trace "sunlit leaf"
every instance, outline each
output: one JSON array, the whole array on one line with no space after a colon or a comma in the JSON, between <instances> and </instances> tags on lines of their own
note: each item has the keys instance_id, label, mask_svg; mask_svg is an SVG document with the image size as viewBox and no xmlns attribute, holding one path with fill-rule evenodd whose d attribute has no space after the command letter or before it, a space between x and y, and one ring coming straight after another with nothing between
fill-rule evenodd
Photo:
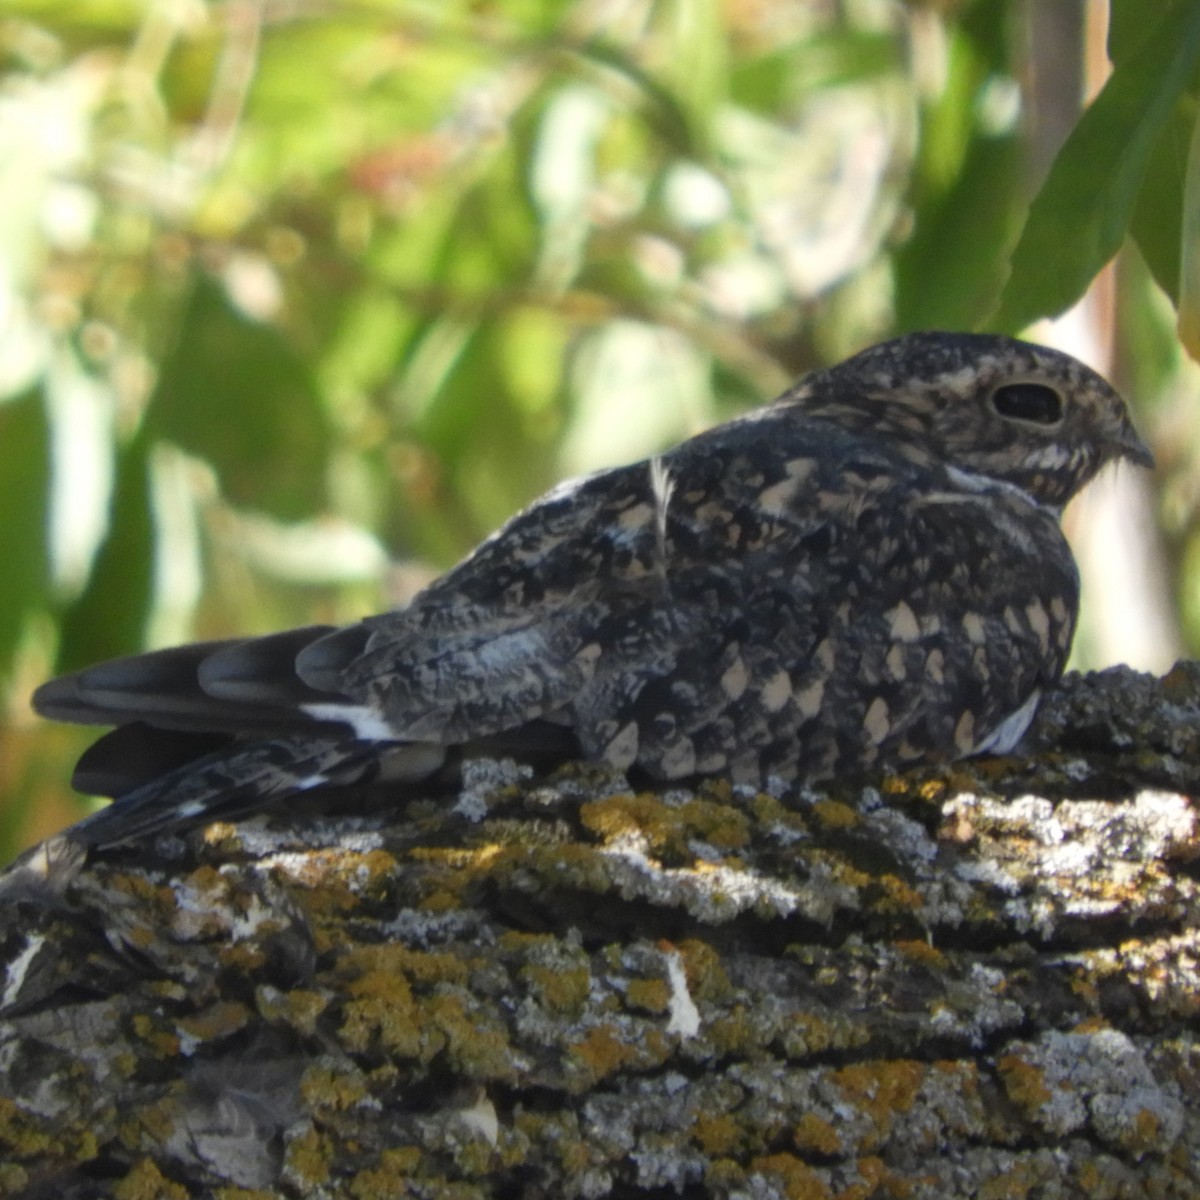
<instances>
[{"instance_id":1,"label":"sunlit leaf","mask_svg":"<svg viewBox=\"0 0 1200 1200\"><path fill-rule=\"evenodd\" d=\"M184 332L164 361L148 419L150 432L211 463L219 476L225 496L235 504L257 508L287 520L309 514L323 502L330 432L307 366L276 328L241 317L214 283L200 276L181 320Z\"/></svg>"},{"instance_id":2,"label":"sunlit leaf","mask_svg":"<svg viewBox=\"0 0 1200 1200\"><path fill-rule=\"evenodd\" d=\"M1200 116L1194 125L1183 195L1178 310L1177 326L1180 340L1194 359L1200 362Z\"/></svg>"},{"instance_id":3,"label":"sunlit leaf","mask_svg":"<svg viewBox=\"0 0 1200 1200\"><path fill-rule=\"evenodd\" d=\"M715 0L671 0L657 6L657 17L673 51L665 64L665 73L671 85L671 92L687 107L693 135L703 139L711 129L718 107L725 99L728 87L728 48L722 25L722 5Z\"/></svg>"},{"instance_id":4,"label":"sunlit leaf","mask_svg":"<svg viewBox=\"0 0 1200 1200\"><path fill-rule=\"evenodd\" d=\"M895 255L895 311L897 329L968 328L978 325L990 311L1005 277L1004 254L1019 224L1021 198L1021 145L1016 125L994 127L986 116L986 98L1004 85L998 47L1003 45L1004 13L982 5L974 11L972 24L955 32L949 47L945 87L923 112L920 148L911 199L914 231Z\"/></svg>"},{"instance_id":5,"label":"sunlit leaf","mask_svg":"<svg viewBox=\"0 0 1200 1200\"><path fill-rule=\"evenodd\" d=\"M144 14L144 5L137 0L79 0L65 9L57 0L6 0L5 15L13 17L21 16L31 19L54 19L77 31L94 33L98 29L106 31L135 29Z\"/></svg>"},{"instance_id":6,"label":"sunlit leaf","mask_svg":"<svg viewBox=\"0 0 1200 1200\"><path fill-rule=\"evenodd\" d=\"M75 670L92 663L142 649L153 595L154 531L150 499L146 435L142 433L119 451L108 533L98 552L85 590L63 615L57 664L59 671Z\"/></svg>"},{"instance_id":7,"label":"sunlit leaf","mask_svg":"<svg viewBox=\"0 0 1200 1200\"><path fill-rule=\"evenodd\" d=\"M593 73L603 84L608 72L612 72L623 82L632 86L641 103L642 114L667 147L683 156L696 157L703 155L702 146L692 128L689 114L675 95L652 77L626 54L622 48L600 40L593 40L577 48L583 62L602 69Z\"/></svg>"},{"instance_id":8,"label":"sunlit leaf","mask_svg":"<svg viewBox=\"0 0 1200 1200\"><path fill-rule=\"evenodd\" d=\"M3 567L3 588L0 592L0 679L7 681L27 617L44 598L47 581L47 559L45 541L49 487L49 432L44 404L39 393L31 392L0 404L0 488L0 563Z\"/></svg>"},{"instance_id":9,"label":"sunlit leaf","mask_svg":"<svg viewBox=\"0 0 1200 1200\"><path fill-rule=\"evenodd\" d=\"M1071 133L1033 204L1022 236L1012 256L1012 271L993 322L1001 328L1019 329L1039 317L1062 312L1081 296L1094 276L1116 252L1127 233L1150 158L1178 99L1194 78L1200 58L1200 5L1182 4L1167 13L1119 66Z\"/></svg>"},{"instance_id":10,"label":"sunlit leaf","mask_svg":"<svg viewBox=\"0 0 1200 1200\"><path fill-rule=\"evenodd\" d=\"M406 323L404 310L394 292L377 286L367 286L352 294L339 318L321 367L322 386L336 395L339 390L375 389L386 380L396 361L401 334Z\"/></svg>"},{"instance_id":11,"label":"sunlit leaf","mask_svg":"<svg viewBox=\"0 0 1200 1200\"><path fill-rule=\"evenodd\" d=\"M1003 250L1018 224L1018 180L1015 170L1019 151L1011 138L973 142L962 173L937 206L920 212L915 234L897 255L895 307L897 330L977 327L988 316L1004 278Z\"/></svg>"},{"instance_id":12,"label":"sunlit leaf","mask_svg":"<svg viewBox=\"0 0 1200 1200\"><path fill-rule=\"evenodd\" d=\"M549 449L528 434L528 416L513 402L502 357L512 343L493 321L469 326L437 321L428 328L399 383L405 399L420 407L412 412L411 428L429 454L422 460L406 455L406 469L398 477L392 527L384 539L393 547L423 553L447 564L553 481Z\"/></svg>"}]
</instances>

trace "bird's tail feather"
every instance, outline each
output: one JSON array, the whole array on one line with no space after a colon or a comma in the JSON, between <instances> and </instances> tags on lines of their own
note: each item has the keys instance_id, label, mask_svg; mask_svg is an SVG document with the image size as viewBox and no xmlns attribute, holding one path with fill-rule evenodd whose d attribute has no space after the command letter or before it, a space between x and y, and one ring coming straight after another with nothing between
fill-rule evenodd
<instances>
[{"instance_id":1,"label":"bird's tail feather","mask_svg":"<svg viewBox=\"0 0 1200 1200\"><path fill-rule=\"evenodd\" d=\"M272 802L319 789L331 790L370 784L440 786L438 780L454 782L462 757L510 757L542 769L578 757L580 749L575 729L551 720L537 720L498 734L449 747L434 743L365 741L344 733L294 735L228 744L182 764L128 792L71 828L66 836L87 849L103 849L150 836L187 830L219 820L238 820L265 810ZM150 731L151 740L162 736L159 731Z\"/></svg>"},{"instance_id":2,"label":"bird's tail feather","mask_svg":"<svg viewBox=\"0 0 1200 1200\"><path fill-rule=\"evenodd\" d=\"M330 738L297 735L249 742L216 751L173 770L132 791L75 825L68 835L87 848L100 849L151 836L177 831L218 820L235 820L262 810L272 800L323 787L344 787L366 782L386 772L388 777L423 778L437 770L446 755L442 748L423 744L389 745L362 742L351 737Z\"/></svg>"},{"instance_id":3,"label":"bird's tail feather","mask_svg":"<svg viewBox=\"0 0 1200 1200\"><path fill-rule=\"evenodd\" d=\"M266 637L198 643L116 659L49 681L34 692L33 706L42 716L74 723L118 725L141 720L157 728L240 734L311 730L316 722L303 708L307 704L347 699L309 686L295 671L299 651L330 634L330 626L309 626Z\"/></svg>"}]
</instances>

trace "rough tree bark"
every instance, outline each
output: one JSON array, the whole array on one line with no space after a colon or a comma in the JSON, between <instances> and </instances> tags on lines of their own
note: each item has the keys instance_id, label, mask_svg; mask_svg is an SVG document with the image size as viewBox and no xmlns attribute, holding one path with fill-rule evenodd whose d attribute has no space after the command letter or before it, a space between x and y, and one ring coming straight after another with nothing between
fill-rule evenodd
<instances>
[{"instance_id":1,"label":"rough tree bark","mask_svg":"<svg viewBox=\"0 0 1200 1200\"><path fill-rule=\"evenodd\" d=\"M1122 669L1069 680L1046 704L1032 755L800 789L744 794L720 782L635 792L619 776L575 764L539 780L499 763L473 763L460 794L371 807L359 795L322 814L297 808L86 864L58 849L4 880L0 918L0 1194L57 1197L627 1197L1194 1197L1200 1194L1200 1073L1197 927L1200 759L1200 667L1182 664L1160 681Z\"/></svg>"}]
</instances>

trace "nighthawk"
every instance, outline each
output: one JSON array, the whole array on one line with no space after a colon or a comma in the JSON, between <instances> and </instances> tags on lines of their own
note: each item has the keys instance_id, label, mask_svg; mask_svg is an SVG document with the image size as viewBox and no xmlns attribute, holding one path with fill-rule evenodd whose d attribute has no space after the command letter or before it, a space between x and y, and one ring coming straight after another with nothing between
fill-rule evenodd
<instances>
[{"instance_id":1,"label":"nighthawk","mask_svg":"<svg viewBox=\"0 0 1200 1200\"><path fill-rule=\"evenodd\" d=\"M737 781L815 780L866 766L949 760L1014 748L1067 660L1078 608L1078 573L1058 523L1064 504L1109 461L1153 462L1117 393L1095 373L1063 353L999 336L927 333L897 338L803 379L772 403L690 439L661 456L562 484L519 514L406 606L341 629L310 627L263 638L198 644L102 664L45 684L33 700L44 716L119 727L83 756L75 782L117 800L72 832L83 845L109 845L255 807L298 791L380 777L422 777L464 744L571 746L574 753L664 780L721 772Z\"/></svg>"}]
</instances>

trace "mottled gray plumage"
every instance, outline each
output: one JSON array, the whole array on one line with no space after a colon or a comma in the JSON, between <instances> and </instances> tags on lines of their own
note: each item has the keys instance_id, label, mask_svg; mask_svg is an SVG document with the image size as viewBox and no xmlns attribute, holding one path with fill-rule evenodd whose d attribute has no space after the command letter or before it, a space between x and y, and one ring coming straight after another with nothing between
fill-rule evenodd
<instances>
[{"instance_id":1,"label":"mottled gray plumage","mask_svg":"<svg viewBox=\"0 0 1200 1200\"><path fill-rule=\"evenodd\" d=\"M1078 607L1078 575L1057 521L1063 505L1109 460L1152 461L1117 394L1098 375L1062 353L996 336L932 333L901 337L806 378L773 403L693 438L660 457L562 485L517 516L404 608L335 632L320 627L253 641L220 643L108 663L44 686L34 700L45 715L102 723L140 722L177 733L149 737L149 759L122 734L82 765L82 782L110 780L119 800L78 834L101 845L228 810L242 811L267 797L387 770L418 776L436 767L444 748L493 737L539 744L568 734L589 757L668 779L719 771L741 781L816 779L871 764L942 760L1013 747L1032 718L1039 696L1064 670ZM237 735L239 741L153 779L155 773L209 745L206 731Z\"/></svg>"}]
</instances>

